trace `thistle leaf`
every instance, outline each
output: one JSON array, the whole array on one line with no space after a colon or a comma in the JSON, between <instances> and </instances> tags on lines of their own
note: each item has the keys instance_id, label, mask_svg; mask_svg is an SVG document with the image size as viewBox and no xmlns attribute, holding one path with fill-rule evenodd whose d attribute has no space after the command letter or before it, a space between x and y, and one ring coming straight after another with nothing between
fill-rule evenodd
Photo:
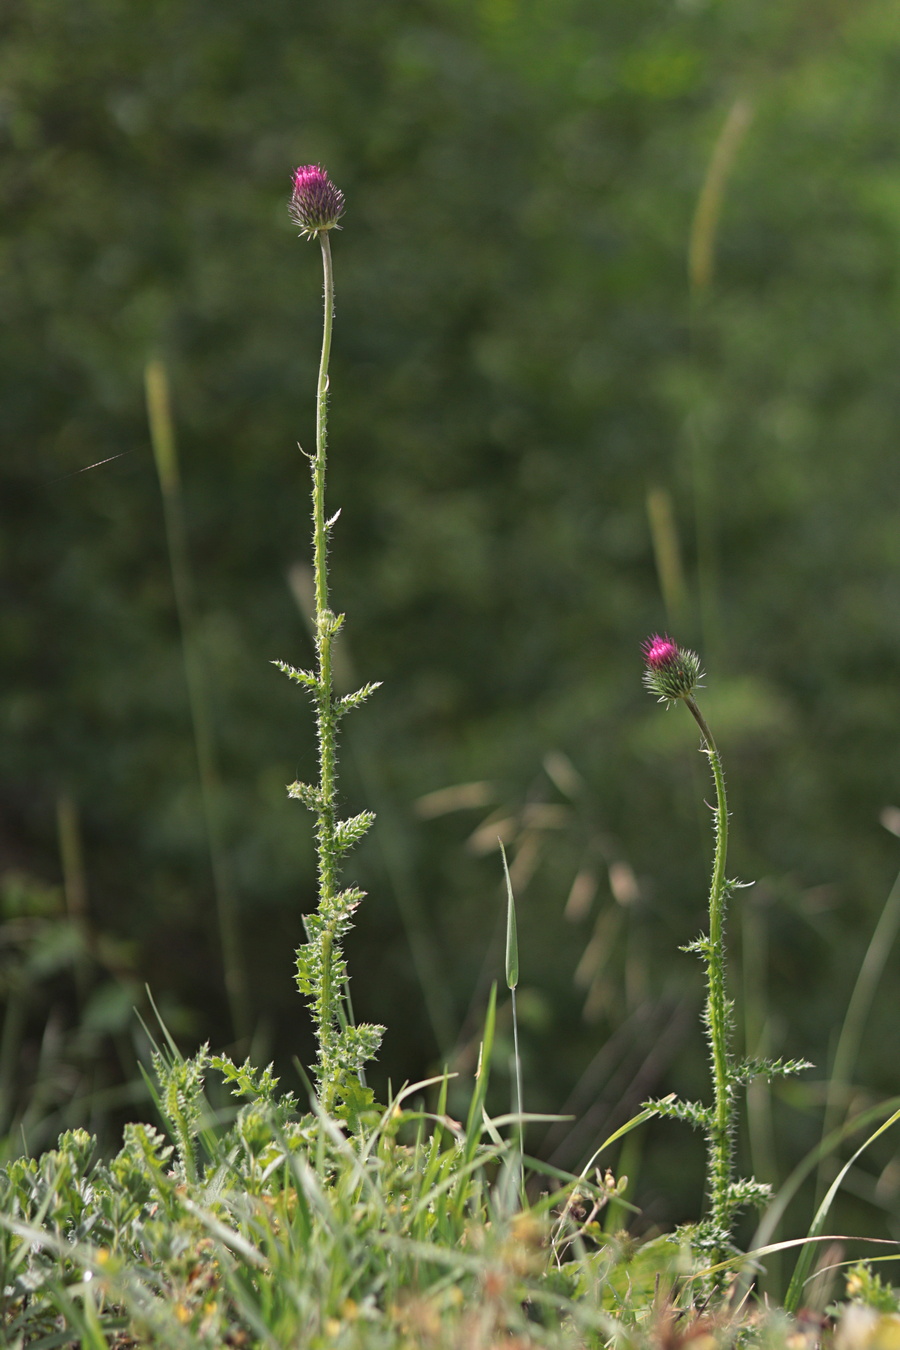
<instances>
[{"instance_id":1,"label":"thistle leaf","mask_svg":"<svg viewBox=\"0 0 900 1350\"><path fill-rule=\"evenodd\" d=\"M274 1074L272 1062L263 1070L256 1069L248 1058L238 1067L230 1057L223 1055L212 1056L210 1063L212 1067L221 1073L226 1083L231 1085L232 1096L273 1101L279 1080Z\"/></svg>"},{"instance_id":2,"label":"thistle leaf","mask_svg":"<svg viewBox=\"0 0 900 1350\"><path fill-rule=\"evenodd\" d=\"M730 1208L735 1209L751 1206L761 1210L772 1198L772 1189L770 1185L750 1179L740 1179L728 1186L728 1200Z\"/></svg>"},{"instance_id":3,"label":"thistle leaf","mask_svg":"<svg viewBox=\"0 0 900 1350\"><path fill-rule=\"evenodd\" d=\"M335 714L340 717L364 703L381 685L381 681L368 683L352 693L341 697L335 705Z\"/></svg>"},{"instance_id":4,"label":"thistle leaf","mask_svg":"<svg viewBox=\"0 0 900 1350\"><path fill-rule=\"evenodd\" d=\"M680 950L686 953L693 953L707 959L711 956L713 950L711 942L707 936L702 935L688 943L681 946Z\"/></svg>"},{"instance_id":5,"label":"thistle leaf","mask_svg":"<svg viewBox=\"0 0 900 1350\"><path fill-rule=\"evenodd\" d=\"M322 802L321 791L313 785L298 781L287 786L288 797L300 801L312 811L317 811L321 809Z\"/></svg>"},{"instance_id":6,"label":"thistle leaf","mask_svg":"<svg viewBox=\"0 0 900 1350\"><path fill-rule=\"evenodd\" d=\"M356 1026L346 1026L337 1038L334 1052L336 1064L344 1071L358 1076L360 1070L366 1062L376 1055L384 1034L384 1027L370 1024L361 1024Z\"/></svg>"},{"instance_id":7,"label":"thistle leaf","mask_svg":"<svg viewBox=\"0 0 900 1350\"><path fill-rule=\"evenodd\" d=\"M357 887L348 887L336 894L333 901L333 911L338 917L338 922L347 922L364 898L366 893ZM346 931L345 927L342 931Z\"/></svg>"},{"instance_id":8,"label":"thistle leaf","mask_svg":"<svg viewBox=\"0 0 900 1350\"><path fill-rule=\"evenodd\" d=\"M792 1076L814 1067L809 1061L759 1058L747 1058L736 1064L732 1081L736 1084L747 1084L756 1078L762 1077L768 1079Z\"/></svg>"},{"instance_id":9,"label":"thistle leaf","mask_svg":"<svg viewBox=\"0 0 900 1350\"><path fill-rule=\"evenodd\" d=\"M292 680L312 690L317 690L319 686L319 680L313 672L298 669L280 660L270 662Z\"/></svg>"},{"instance_id":10,"label":"thistle leaf","mask_svg":"<svg viewBox=\"0 0 900 1350\"><path fill-rule=\"evenodd\" d=\"M338 822L335 827L334 837L336 849L342 853L347 851L362 839L376 818L372 811L364 811L357 815Z\"/></svg>"},{"instance_id":11,"label":"thistle leaf","mask_svg":"<svg viewBox=\"0 0 900 1350\"><path fill-rule=\"evenodd\" d=\"M654 1099L643 1103L643 1109L655 1111L661 1116L686 1122L698 1128L706 1128L713 1119L713 1113L711 1109L697 1102L668 1098Z\"/></svg>"},{"instance_id":12,"label":"thistle leaf","mask_svg":"<svg viewBox=\"0 0 900 1350\"><path fill-rule=\"evenodd\" d=\"M373 1090L369 1087L363 1087L356 1076L343 1074L340 1079L337 1091L339 1104L334 1111L335 1117L346 1122L351 1133L357 1133L361 1130L366 1115L374 1111L376 1115L380 1114L380 1108L376 1106Z\"/></svg>"}]
</instances>

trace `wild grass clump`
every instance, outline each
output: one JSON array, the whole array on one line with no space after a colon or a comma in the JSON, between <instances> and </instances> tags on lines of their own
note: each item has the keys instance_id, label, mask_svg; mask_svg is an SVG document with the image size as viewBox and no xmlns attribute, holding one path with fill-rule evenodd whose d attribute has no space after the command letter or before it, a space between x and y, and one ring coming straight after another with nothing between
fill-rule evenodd
<instances>
[{"instance_id":1,"label":"wild grass clump","mask_svg":"<svg viewBox=\"0 0 900 1350\"><path fill-rule=\"evenodd\" d=\"M715 844L707 931L689 946L704 963L712 1102L656 1099L603 1142L577 1177L524 1155L526 1113L516 1011L519 965L515 897L501 844L507 903L505 975L513 1016L515 1110L492 1119L486 1109L497 1010L495 985L486 1010L479 1058L465 1123L448 1115L449 1073L404 1088L379 1105L364 1076L383 1029L354 1022L343 942L363 893L341 876L347 854L373 824L372 812L341 818L337 738L342 719L370 697L375 683L338 698L333 679L334 645L345 619L330 607L328 547L338 515L325 513L327 414L334 286L330 239L344 211L343 195L316 165L295 172L291 213L302 234L322 246L325 309L311 472L315 669L275 664L311 696L318 734L318 778L287 789L314 814L319 897L297 956L297 984L311 1011L316 1037L315 1087L303 1096L281 1092L274 1072L203 1049L185 1059L163 1025L146 1082L160 1125L129 1123L116 1156L95 1159L96 1140L83 1130L69 1130L43 1156L18 1158L0 1173L0 1304L4 1346L38 1349L125 1347L388 1350L508 1350L619 1347L708 1350L743 1345L803 1350L833 1339L836 1350L881 1350L900 1340L900 1298L870 1265L853 1264L844 1301L802 1312L817 1251L836 1241L824 1232L831 1203L850 1167L900 1116L897 1102L885 1103L850 1125L874 1128L829 1186L807 1233L798 1239L772 1241L792 1189L852 1130L846 1126L811 1154L780 1194L734 1173L739 1094L751 1079L797 1074L806 1062L743 1058L734 1049L734 1003L728 992L725 933L727 901L739 884L727 878L728 812L722 758L698 703L700 658L660 635L645 644L647 686L666 704L684 703L697 724L714 783ZM625 1198L627 1180L607 1168L607 1149L657 1115L701 1128L707 1144L706 1206L695 1224L637 1240L618 1222L635 1208ZM766 1256L780 1249L798 1254L783 1310L753 1298L753 1282ZM749 1204L765 1210L751 1251L739 1250L736 1213ZM229 905L219 911L227 967L240 967ZM232 988L236 1028L243 1021L241 981Z\"/></svg>"},{"instance_id":2,"label":"wild grass clump","mask_svg":"<svg viewBox=\"0 0 900 1350\"><path fill-rule=\"evenodd\" d=\"M609 1172L571 1179L526 1159L539 1192L534 1202L520 1202L517 1146L500 1135L518 1116L491 1120L483 1114L494 1019L489 1015L481 1065L466 1126L446 1115L447 1077L408 1087L380 1109L367 1111L352 1131L317 1108L303 1113L270 1073L202 1051L184 1060L171 1040L153 1053L153 1095L163 1127L127 1125L121 1150L110 1161L93 1161L94 1140L83 1130L65 1132L55 1150L14 1162L0 1176L0 1258L4 1346L38 1348L159 1346L174 1350L342 1346L354 1350L523 1350L527 1348L669 1347L702 1341L703 1350L751 1343L794 1350L810 1346L807 1323L743 1300L704 1293L706 1275L688 1245L662 1236L640 1244L623 1231L605 1232L604 1212L623 1187ZM866 1265L850 1270L846 1303L829 1310L866 1337L845 1347L889 1345L898 1325L898 1294ZM213 1107L206 1085L211 1076L227 1085L237 1105ZM437 1091L435 1109L423 1108L425 1094Z\"/></svg>"}]
</instances>

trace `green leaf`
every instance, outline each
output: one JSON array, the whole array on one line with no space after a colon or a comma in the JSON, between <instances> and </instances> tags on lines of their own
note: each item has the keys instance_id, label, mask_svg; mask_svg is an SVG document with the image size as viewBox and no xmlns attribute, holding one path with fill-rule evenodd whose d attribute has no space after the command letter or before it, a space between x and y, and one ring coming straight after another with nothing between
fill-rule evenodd
<instances>
[{"instance_id":1,"label":"green leaf","mask_svg":"<svg viewBox=\"0 0 900 1350\"><path fill-rule=\"evenodd\" d=\"M289 798L299 800L312 811L321 810L322 798L320 790L314 786L300 781L296 781L288 786L287 790Z\"/></svg>"},{"instance_id":2,"label":"green leaf","mask_svg":"<svg viewBox=\"0 0 900 1350\"><path fill-rule=\"evenodd\" d=\"M772 1200L772 1188L769 1184L758 1182L753 1177L732 1182L728 1188L728 1204L733 1209L752 1207L761 1209Z\"/></svg>"},{"instance_id":3,"label":"green leaf","mask_svg":"<svg viewBox=\"0 0 900 1350\"><path fill-rule=\"evenodd\" d=\"M508 988L512 991L516 989L519 978L519 965L515 901L512 888L505 848L501 839L500 848L502 857L507 893L506 967L506 979Z\"/></svg>"},{"instance_id":4,"label":"green leaf","mask_svg":"<svg viewBox=\"0 0 900 1350\"><path fill-rule=\"evenodd\" d=\"M306 997L311 997L317 987L321 966L321 962L318 943L308 942L298 949L296 955L296 982L300 993Z\"/></svg>"},{"instance_id":5,"label":"green leaf","mask_svg":"<svg viewBox=\"0 0 900 1350\"><path fill-rule=\"evenodd\" d=\"M373 1024L362 1024L346 1026L336 1040L334 1051L335 1061L345 1073L358 1076L365 1063L374 1058L377 1053L384 1034L384 1028Z\"/></svg>"},{"instance_id":6,"label":"green leaf","mask_svg":"<svg viewBox=\"0 0 900 1350\"><path fill-rule=\"evenodd\" d=\"M732 1080L733 1084L746 1084L758 1077L771 1078L792 1076L814 1067L809 1061L760 1058L748 1058L739 1062L733 1071Z\"/></svg>"},{"instance_id":7,"label":"green leaf","mask_svg":"<svg viewBox=\"0 0 900 1350\"><path fill-rule=\"evenodd\" d=\"M335 827L334 839L336 849L340 852L346 852L362 839L375 820L374 812L364 811L357 815L338 822Z\"/></svg>"},{"instance_id":8,"label":"green leaf","mask_svg":"<svg viewBox=\"0 0 900 1350\"><path fill-rule=\"evenodd\" d=\"M335 706L335 713L340 717L359 706L369 698L375 691L381 687L381 681L368 683L350 694L340 697Z\"/></svg>"},{"instance_id":9,"label":"green leaf","mask_svg":"<svg viewBox=\"0 0 900 1350\"><path fill-rule=\"evenodd\" d=\"M363 1087L356 1077L351 1076L342 1079L338 1091L340 1100L333 1114L339 1119L345 1120L351 1132L357 1134L365 1123L365 1116L376 1109L373 1090L369 1087Z\"/></svg>"},{"instance_id":10,"label":"green leaf","mask_svg":"<svg viewBox=\"0 0 900 1350\"><path fill-rule=\"evenodd\" d=\"M705 959L709 958L713 950L711 942L707 936L702 935L683 945L679 948L682 952L690 954L697 954Z\"/></svg>"},{"instance_id":11,"label":"green leaf","mask_svg":"<svg viewBox=\"0 0 900 1350\"><path fill-rule=\"evenodd\" d=\"M479 1123L481 1119L488 1086L496 1020L496 1008L497 986L495 981L491 987L474 1087L466 1123L466 1141L464 1157L466 1163L470 1163L474 1157L480 1137Z\"/></svg>"},{"instance_id":12,"label":"green leaf","mask_svg":"<svg viewBox=\"0 0 900 1350\"><path fill-rule=\"evenodd\" d=\"M319 680L313 672L299 669L279 660L275 660L271 663L293 681L299 683L312 690L317 690L319 686Z\"/></svg>"},{"instance_id":13,"label":"green leaf","mask_svg":"<svg viewBox=\"0 0 900 1350\"><path fill-rule=\"evenodd\" d=\"M810 1271L814 1253L814 1243L824 1231L825 1220L835 1197L847 1174L870 1144L900 1119L900 1109L894 1113L869 1136L840 1170L822 1201L807 1235L807 1240L800 1253L784 1302L785 1309L791 1314L799 1307L805 1283Z\"/></svg>"},{"instance_id":14,"label":"green leaf","mask_svg":"<svg viewBox=\"0 0 900 1350\"><path fill-rule=\"evenodd\" d=\"M644 1105L644 1109L649 1110L664 1117L683 1121L699 1128L705 1128L712 1122L714 1113L712 1109L694 1101L686 1101L668 1097L663 1099L647 1101Z\"/></svg>"}]
</instances>

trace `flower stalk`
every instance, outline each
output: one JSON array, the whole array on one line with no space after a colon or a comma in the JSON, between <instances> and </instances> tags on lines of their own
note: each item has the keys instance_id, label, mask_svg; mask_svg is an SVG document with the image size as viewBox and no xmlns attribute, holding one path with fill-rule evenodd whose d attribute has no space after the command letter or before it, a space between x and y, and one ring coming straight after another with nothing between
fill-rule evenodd
<instances>
[{"instance_id":1,"label":"flower stalk","mask_svg":"<svg viewBox=\"0 0 900 1350\"><path fill-rule=\"evenodd\" d=\"M315 815L318 897L317 912L304 918L307 940L297 951L297 983L312 1012L318 1047L316 1078L322 1107L353 1120L371 1098L363 1078L363 1065L376 1054L383 1028L353 1025L343 998L349 974L340 944L364 893L354 887L339 890L342 858L370 827L375 817L368 811L339 820L337 757L340 718L366 700L379 685L369 683L353 693L336 700L333 679L333 644L345 618L330 609L327 547L338 513L326 519L327 420L334 289L330 234L343 210L343 195L317 165L296 169L290 211L302 234L321 243L324 285L323 336L317 386L315 455L311 455L312 537L315 606L314 620L316 671L301 671L277 661L283 672L306 688L314 704L318 744L318 784L296 782L288 788L289 795L303 802Z\"/></svg>"},{"instance_id":2,"label":"flower stalk","mask_svg":"<svg viewBox=\"0 0 900 1350\"><path fill-rule=\"evenodd\" d=\"M707 1209L705 1218L689 1236L711 1266L733 1249L732 1237L736 1212L747 1204L763 1205L769 1197L769 1187L752 1179L734 1179L735 1100L738 1088L756 1077L770 1078L794 1074L809 1066L805 1061L737 1059L733 1053L734 1005L727 995L725 926L728 897L741 883L727 879L728 811L724 772L719 750L695 696L703 678L699 656L681 648L668 637L656 635L646 641L643 648L646 665L644 680L648 689L669 706L683 701L700 729L703 750L709 761L715 789L715 847L708 903L709 931L683 949L699 954L705 965L707 993L704 1016L709 1046L713 1092L713 1106L667 1098L652 1104L663 1115L686 1121L703 1130L707 1140Z\"/></svg>"},{"instance_id":3,"label":"flower stalk","mask_svg":"<svg viewBox=\"0 0 900 1350\"><path fill-rule=\"evenodd\" d=\"M732 1005L726 994L725 920L728 889L726 874L728 839L728 812L724 773L718 748L693 696L685 696L684 702L699 726L712 772L716 794L715 823L715 849L709 897L709 943L706 955L707 998L705 1015L711 1055L714 1098L714 1111L708 1134L708 1180L711 1224L719 1232L730 1234L732 1219L729 1193L733 1169L733 1067L730 1061L730 1036L732 1028Z\"/></svg>"},{"instance_id":4,"label":"flower stalk","mask_svg":"<svg viewBox=\"0 0 900 1350\"><path fill-rule=\"evenodd\" d=\"M733 1009L726 992L725 920L728 885L726 878L728 838L728 811L723 767L716 743L694 695L703 678L698 655L680 648L668 637L654 636L643 645L646 663L645 684L664 703L684 702L700 729L703 751L709 759L716 793L715 822L715 849L708 902L709 935L690 945L704 960L707 990L704 1018L709 1043L713 1090L713 1108L704 1108L704 1123L707 1140L707 1185L708 1221L716 1243L709 1254L718 1260L718 1245L729 1240L732 1223L730 1192L733 1167L733 1140L734 1070L729 1053Z\"/></svg>"}]
</instances>

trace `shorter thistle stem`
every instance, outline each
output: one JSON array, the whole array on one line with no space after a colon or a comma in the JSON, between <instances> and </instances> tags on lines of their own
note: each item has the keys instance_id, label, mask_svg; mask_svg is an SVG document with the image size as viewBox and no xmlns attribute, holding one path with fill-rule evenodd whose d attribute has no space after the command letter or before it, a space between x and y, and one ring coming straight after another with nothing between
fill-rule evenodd
<instances>
[{"instance_id":1,"label":"shorter thistle stem","mask_svg":"<svg viewBox=\"0 0 900 1350\"><path fill-rule=\"evenodd\" d=\"M709 897L710 930L706 960L707 976L706 1018L713 1066L714 1107L712 1124L708 1132L708 1179L711 1222L718 1231L729 1234L731 1226L730 1188L732 1179L733 1152L732 1087L733 1067L730 1062L729 1041L729 1006L726 991L725 917L727 894L726 872L728 837L728 810L723 767L715 741L693 695L683 700L700 728L712 772L716 793L715 829L716 843Z\"/></svg>"},{"instance_id":2,"label":"shorter thistle stem","mask_svg":"<svg viewBox=\"0 0 900 1350\"><path fill-rule=\"evenodd\" d=\"M728 810L723 767L716 743L694 696L702 677L699 658L694 653L682 650L668 637L655 636L644 645L647 687L666 703L684 702L700 729L704 753L708 756L716 792L715 823L715 850L709 896L709 935L690 946L702 955L706 969L707 993L705 1019L710 1051L714 1102L712 1109L699 1113L707 1137L707 1191L710 1240L706 1250L713 1264L718 1261L723 1246L729 1243L735 1206L733 1182L733 1110L734 1088L738 1075L731 1056L729 1041L731 1010L726 990L725 912L729 886L726 875L728 836Z\"/></svg>"}]
</instances>

